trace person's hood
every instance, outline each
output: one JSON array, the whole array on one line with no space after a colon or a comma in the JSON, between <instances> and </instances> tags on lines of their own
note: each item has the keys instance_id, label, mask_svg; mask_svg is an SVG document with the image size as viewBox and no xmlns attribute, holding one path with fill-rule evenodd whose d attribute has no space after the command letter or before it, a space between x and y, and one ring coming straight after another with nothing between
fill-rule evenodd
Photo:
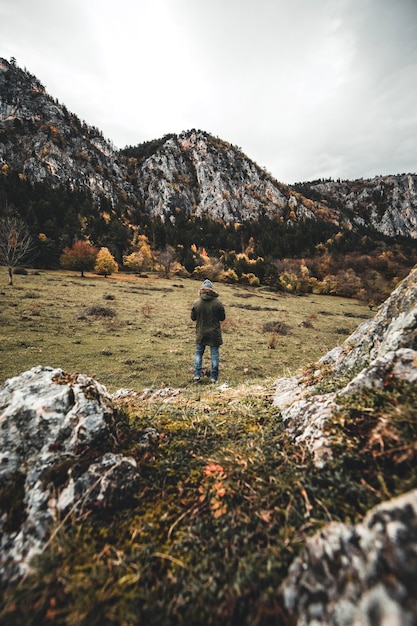
<instances>
[{"instance_id":1,"label":"person's hood","mask_svg":"<svg viewBox=\"0 0 417 626\"><path fill-rule=\"evenodd\" d=\"M211 300L218 297L219 295L217 291L213 288L207 287L204 287L200 288L199 293L200 297L204 300Z\"/></svg>"}]
</instances>

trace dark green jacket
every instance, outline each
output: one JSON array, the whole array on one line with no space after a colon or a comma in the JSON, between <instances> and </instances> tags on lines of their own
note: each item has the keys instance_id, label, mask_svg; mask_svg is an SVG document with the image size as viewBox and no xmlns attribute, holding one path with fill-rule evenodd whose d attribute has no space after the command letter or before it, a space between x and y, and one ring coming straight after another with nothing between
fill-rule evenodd
<instances>
[{"instance_id":1,"label":"dark green jacket","mask_svg":"<svg viewBox=\"0 0 417 626\"><path fill-rule=\"evenodd\" d=\"M222 336L220 322L225 320L225 310L223 305L219 299L219 294L213 289L205 288L201 288L199 292L200 297L193 303L191 314L191 319L196 322L196 343L212 346L220 346L222 343Z\"/></svg>"}]
</instances>

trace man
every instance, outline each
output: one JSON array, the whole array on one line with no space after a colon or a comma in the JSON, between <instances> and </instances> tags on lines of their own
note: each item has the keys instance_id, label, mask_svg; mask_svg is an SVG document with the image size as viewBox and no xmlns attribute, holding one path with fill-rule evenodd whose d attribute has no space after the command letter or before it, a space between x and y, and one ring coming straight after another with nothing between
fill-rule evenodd
<instances>
[{"instance_id":1,"label":"man","mask_svg":"<svg viewBox=\"0 0 417 626\"><path fill-rule=\"evenodd\" d=\"M217 383L219 372L219 347L222 343L222 336L220 322L225 321L225 309L219 298L219 294L214 290L213 285L210 280L205 280L202 285L199 291L199 298L193 303L191 313L191 319L196 322L196 347L194 359L194 382L198 383L201 380L203 356L206 346L210 346L211 356L211 363L210 382Z\"/></svg>"}]
</instances>

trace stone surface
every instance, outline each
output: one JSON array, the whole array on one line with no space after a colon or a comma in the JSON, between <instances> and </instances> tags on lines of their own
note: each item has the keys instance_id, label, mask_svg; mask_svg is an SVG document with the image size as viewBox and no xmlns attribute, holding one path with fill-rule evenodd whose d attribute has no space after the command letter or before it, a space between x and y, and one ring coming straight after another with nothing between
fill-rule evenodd
<instances>
[{"instance_id":1,"label":"stone surface","mask_svg":"<svg viewBox=\"0 0 417 626\"><path fill-rule=\"evenodd\" d=\"M338 406L338 398L355 393L366 387L383 388L384 382L391 376L411 383L417 381L417 268L414 268L395 290L382 306L374 318L360 325L352 335L339 347L334 349L324 356L316 365L314 373L290 378L279 379L275 384L274 404L280 409L285 424L290 434L299 442L304 442L313 453L317 467L322 467L331 456L331 442L326 432L326 424L331 418ZM324 394L319 391L324 385L335 389Z\"/></svg>"},{"instance_id":2,"label":"stone surface","mask_svg":"<svg viewBox=\"0 0 417 626\"><path fill-rule=\"evenodd\" d=\"M288 623L294 626L415 626L417 620L417 491L412 491L371 510L360 524L331 523L309 540L300 556L293 563L280 591L283 602L288 613ZM274 402L280 409L288 431L296 441L304 444L313 453L316 466L323 467L332 455L332 442L328 435L329 425L341 399L367 388L383 389L386 381L394 378L411 383L417 382L417 269L414 269L385 302L373 319L362 325L339 347L332 350L317 363L312 373L277 381ZM331 388L327 393L320 392L324 388Z\"/></svg>"},{"instance_id":3,"label":"stone surface","mask_svg":"<svg viewBox=\"0 0 417 626\"><path fill-rule=\"evenodd\" d=\"M293 563L280 591L293 626L411 626L416 624L417 606L417 489L379 506L369 512L361 523L354 526L340 523L331 523L309 540L301 554Z\"/></svg>"},{"instance_id":4,"label":"stone surface","mask_svg":"<svg viewBox=\"0 0 417 626\"><path fill-rule=\"evenodd\" d=\"M0 489L3 494L9 494L9 507L1 512L0 525L0 582L12 580L25 572L31 557L42 550L53 526L67 513L80 513L85 509L114 508L128 502L133 497L139 482L135 460L115 453L114 411L111 399L105 388L93 379L79 374L69 375L58 369L39 366L6 381L0 389ZM20 507L20 516L11 514Z\"/></svg>"},{"instance_id":5,"label":"stone surface","mask_svg":"<svg viewBox=\"0 0 417 626\"><path fill-rule=\"evenodd\" d=\"M369 180L346 181L340 182L333 181L306 183L303 186L303 193L308 196L312 193L331 203L343 203L349 211L346 215L352 225L356 224L371 225L378 230L389 236L410 234L413 238L417 237L417 184L416 176L411 174L404 174L400 176L379 176Z\"/></svg>"}]
</instances>

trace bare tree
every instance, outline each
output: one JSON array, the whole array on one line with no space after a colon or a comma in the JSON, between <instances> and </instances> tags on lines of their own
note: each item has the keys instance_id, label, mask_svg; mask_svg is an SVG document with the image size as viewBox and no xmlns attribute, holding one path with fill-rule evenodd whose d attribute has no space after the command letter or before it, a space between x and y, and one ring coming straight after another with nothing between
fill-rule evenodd
<instances>
[{"instance_id":1,"label":"bare tree","mask_svg":"<svg viewBox=\"0 0 417 626\"><path fill-rule=\"evenodd\" d=\"M165 250L161 251L159 257L159 261L163 269L165 278L169 278L170 274L171 267L175 259L175 249L171 246L168 245Z\"/></svg>"},{"instance_id":2,"label":"bare tree","mask_svg":"<svg viewBox=\"0 0 417 626\"><path fill-rule=\"evenodd\" d=\"M34 253L34 243L32 238L25 223L17 217L8 216L0 219L0 264L6 265L8 269L9 281L9 285L13 285L13 269L19 264L28 259Z\"/></svg>"}]
</instances>

